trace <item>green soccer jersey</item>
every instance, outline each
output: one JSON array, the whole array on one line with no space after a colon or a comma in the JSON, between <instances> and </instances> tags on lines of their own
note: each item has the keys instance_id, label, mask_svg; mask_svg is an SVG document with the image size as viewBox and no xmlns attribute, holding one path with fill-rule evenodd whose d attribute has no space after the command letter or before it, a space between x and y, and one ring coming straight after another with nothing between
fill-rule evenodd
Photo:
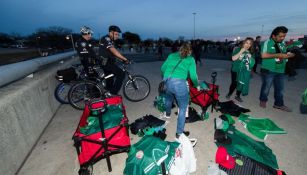
<instances>
[{"instance_id":1,"label":"green soccer jersey","mask_svg":"<svg viewBox=\"0 0 307 175\"><path fill-rule=\"evenodd\" d=\"M254 54L252 54L248 51L246 51L241 54L243 55L240 55L240 59L238 59L232 62L232 66L231 70L234 72L238 72L242 66L245 66L248 71L250 71L255 63L254 56ZM234 50L232 54L232 56L233 56L240 52L241 48L239 47L235 49Z\"/></svg>"},{"instance_id":2,"label":"green soccer jersey","mask_svg":"<svg viewBox=\"0 0 307 175\"><path fill-rule=\"evenodd\" d=\"M288 59L272 58L264 58L266 59L262 59L262 68L268 70L272 72L280 73L284 73L287 60ZM267 39L261 46L261 53L266 53L273 54L277 53L275 46L275 41L272 39ZM278 47L280 48L281 52L282 53L286 53L286 46L284 42L280 42L282 43L278 43Z\"/></svg>"},{"instance_id":3,"label":"green soccer jersey","mask_svg":"<svg viewBox=\"0 0 307 175\"><path fill-rule=\"evenodd\" d=\"M135 144L131 146L130 150L128 154L128 158L126 160L126 166L123 173L125 175L157 175L162 173L161 163L164 162L165 164L166 171L168 171L173 163L174 163L176 150L180 144L177 142L172 142L164 141L159 138L152 136L145 136Z\"/></svg>"}]
</instances>

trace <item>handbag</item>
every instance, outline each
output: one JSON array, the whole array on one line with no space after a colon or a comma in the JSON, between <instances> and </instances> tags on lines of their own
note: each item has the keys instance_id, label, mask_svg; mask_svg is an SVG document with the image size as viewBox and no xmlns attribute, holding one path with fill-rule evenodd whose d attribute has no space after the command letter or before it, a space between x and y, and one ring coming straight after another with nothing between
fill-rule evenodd
<instances>
[{"instance_id":1,"label":"handbag","mask_svg":"<svg viewBox=\"0 0 307 175\"><path fill-rule=\"evenodd\" d=\"M166 91L166 81L162 80L159 84L158 91L160 93L165 93Z\"/></svg>"},{"instance_id":2,"label":"handbag","mask_svg":"<svg viewBox=\"0 0 307 175\"><path fill-rule=\"evenodd\" d=\"M168 77L166 80L162 80L159 84L158 89L158 91L161 95L161 93L165 93L166 91L167 85L166 87L166 83L168 79ZM169 76L170 77L173 73L177 66L181 63L182 59L180 59L180 60L176 65Z\"/></svg>"}]
</instances>

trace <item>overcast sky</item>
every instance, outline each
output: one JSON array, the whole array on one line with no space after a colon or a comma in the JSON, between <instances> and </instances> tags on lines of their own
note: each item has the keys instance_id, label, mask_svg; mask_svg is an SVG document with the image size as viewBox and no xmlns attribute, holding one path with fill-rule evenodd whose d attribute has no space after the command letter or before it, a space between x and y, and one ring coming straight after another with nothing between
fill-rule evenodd
<instances>
[{"instance_id":1,"label":"overcast sky","mask_svg":"<svg viewBox=\"0 0 307 175\"><path fill-rule=\"evenodd\" d=\"M75 32L79 32L80 26L86 25L92 28L96 37L106 34L108 26L112 24L119 25L123 32L128 31L139 34L142 39L165 37L176 39L180 36L184 36L187 39L192 39L194 35L194 17L193 12L195 12L195 34L196 38L212 39L231 39L238 36L242 37L249 36L255 37L257 35L270 35L273 28L280 25L284 25L289 28L288 36L301 35L307 34L307 0L210 0L108 0L110 1L100 0L1 0L0 13L0 22L1 20L0 32L9 33L15 32L24 35L30 34L34 32L39 28L53 26L60 26L71 29Z\"/></svg>"}]
</instances>

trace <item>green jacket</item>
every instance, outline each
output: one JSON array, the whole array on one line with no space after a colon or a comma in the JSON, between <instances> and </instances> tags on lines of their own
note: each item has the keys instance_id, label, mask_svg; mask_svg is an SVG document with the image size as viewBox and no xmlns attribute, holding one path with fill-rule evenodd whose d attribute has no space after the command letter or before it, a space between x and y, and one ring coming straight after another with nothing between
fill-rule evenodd
<instances>
[{"instance_id":1,"label":"green jacket","mask_svg":"<svg viewBox=\"0 0 307 175\"><path fill-rule=\"evenodd\" d=\"M254 60L255 55L250 53L249 51L246 51L242 53L241 58L234 61L233 60L232 67L232 71L237 72L237 90L241 91L242 93L242 95L248 95L249 87L250 76L250 72L255 63L255 58ZM239 48L235 49L232 55L236 55L241 49L242 48Z\"/></svg>"},{"instance_id":2,"label":"green jacket","mask_svg":"<svg viewBox=\"0 0 307 175\"><path fill-rule=\"evenodd\" d=\"M188 56L182 60L180 64L178 65L174 71L170 77L170 75L174 68L180 60L181 59L179 52L177 52L169 55L167 59L163 64L161 68L161 73L164 79L169 77L174 78L182 79L186 80L188 77L188 75L191 79L195 88L196 87L198 86L198 78L196 70L196 66L194 58L192 56Z\"/></svg>"}]
</instances>

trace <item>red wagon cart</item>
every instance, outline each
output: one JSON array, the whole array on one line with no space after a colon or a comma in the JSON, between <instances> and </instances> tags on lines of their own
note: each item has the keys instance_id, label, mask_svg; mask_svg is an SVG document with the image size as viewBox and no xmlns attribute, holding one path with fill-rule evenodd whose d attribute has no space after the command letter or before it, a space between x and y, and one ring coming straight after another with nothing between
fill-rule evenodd
<instances>
[{"instance_id":1,"label":"red wagon cart","mask_svg":"<svg viewBox=\"0 0 307 175\"><path fill-rule=\"evenodd\" d=\"M122 96L114 96L109 98L102 100L91 101L86 105L77 128L73 136L74 143L78 156L80 166L79 175L88 175L92 174L94 164L102 159L106 159L109 173L112 171L110 156L117 153L128 152L130 147L130 141L128 129L128 119L126 115L125 108L122 102Z\"/></svg>"},{"instance_id":2,"label":"red wagon cart","mask_svg":"<svg viewBox=\"0 0 307 175\"><path fill-rule=\"evenodd\" d=\"M188 81L189 85L190 95L191 102L195 104L200 106L202 109L202 115L204 114L209 106L212 105L211 113L212 111L213 113L213 109L218 103L219 93L218 95L219 86L217 85L215 85L216 77L217 76L216 72L214 72L211 74L212 80L212 84L210 84L205 82L203 82L207 84L207 89L198 90L198 89L194 87L191 80L189 78Z\"/></svg>"}]
</instances>

